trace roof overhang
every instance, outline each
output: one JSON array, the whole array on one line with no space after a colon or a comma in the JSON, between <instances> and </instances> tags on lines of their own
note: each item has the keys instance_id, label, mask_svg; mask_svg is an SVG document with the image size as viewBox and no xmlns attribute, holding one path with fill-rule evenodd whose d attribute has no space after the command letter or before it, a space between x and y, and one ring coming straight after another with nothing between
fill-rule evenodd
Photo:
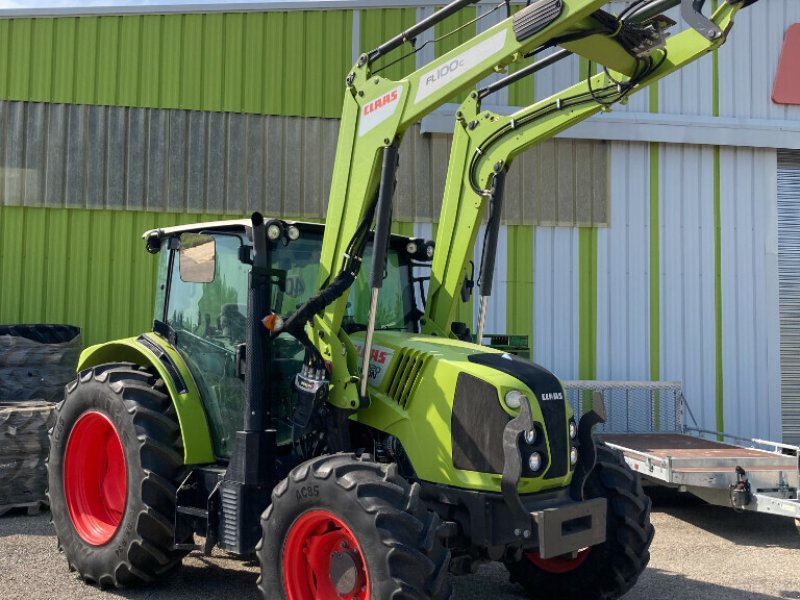
<instances>
[{"instance_id":1,"label":"roof overhang","mask_svg":"<svg viewBox=\"0 0 800 600\"><path fill-rule=\"evenodd\" d=\"M230 2L208 1L192 1L184 2L165 0L161 3L157 0L122 0L115 2L104 0L89 3L76 0L72 2L59 2L55 5L47 5L47 1L39 2L38 6L22 5L11 7L0 7L0 18L39 17L169 14L218 13L257 12L299 10L330 10L400 8L419 8L437 6L447 3L427 0L261 0ZM481 0L479 4L494 5L494 0ZM511 0L515 4L522 4L525 0Z\"/></svg>"}]
</instances>

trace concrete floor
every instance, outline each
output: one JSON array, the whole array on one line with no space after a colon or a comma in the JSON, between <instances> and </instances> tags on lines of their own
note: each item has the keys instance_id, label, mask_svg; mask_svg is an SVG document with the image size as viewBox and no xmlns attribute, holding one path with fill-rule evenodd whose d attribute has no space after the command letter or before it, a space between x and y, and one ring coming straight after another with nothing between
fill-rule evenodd
<instances>
[{"instance_id":1,"label":"concrete floor","mask_svg":"<svg viewBox=\"0 0 800 600\"><path fill-rule=\"evenodd\" d=\"M800 599L800 537L791 520L762 515L738 514L731 510L675 500L656 505L652 518L656 531L650 565L635 588L625 597L630 600L741 600ZM256 588L257 566L230 559L222 555L207 558L199 555L189 556L178 576L161 585L147 589L102 591L84 584L68 571L64 560L57 552L48 514L32 516L12 512L0 518L0 598L7 600L71 599L86 600L115 597L136 600L258 599ZM477 575L453 579L457 599L517 600L521 598L520 589L509 583L504 569L499 564L482 567Z\"/></svg>"}]
</instances>

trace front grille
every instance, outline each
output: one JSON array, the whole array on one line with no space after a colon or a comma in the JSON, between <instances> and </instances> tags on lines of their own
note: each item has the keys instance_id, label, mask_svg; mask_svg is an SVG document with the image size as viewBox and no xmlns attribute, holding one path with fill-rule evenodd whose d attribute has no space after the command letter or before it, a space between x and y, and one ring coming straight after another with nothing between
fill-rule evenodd
<instances>
[{"instance_id":1,"label":"front grille","mask_svg":"<svg viewBox=\"0 0 800 600\"><path fill-rule=\"evenodd\" d=\"M411 398L417 386L425 364L426 354L416 351L403 349L398 354L397 363L388 385L387 392L402 408L407 409Z\"/></svg>"}]
</instances>

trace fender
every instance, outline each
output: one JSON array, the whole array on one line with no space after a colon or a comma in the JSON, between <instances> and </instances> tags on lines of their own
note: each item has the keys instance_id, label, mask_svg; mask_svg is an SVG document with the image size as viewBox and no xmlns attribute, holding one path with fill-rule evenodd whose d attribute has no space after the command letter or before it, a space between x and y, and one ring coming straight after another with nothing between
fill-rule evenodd
<instances>
[{"instance_id":1,"label":"fender","mask_svg":"<svg viewBox=\"0 0 800 600\"><path fill-rule=\"evenodd\" d=\"M78 372L98 365L113 362L130 362L155 369L165 383L177 414L184 450L184 463L188 465L211 463L215 462L209 427L198 389L186 364L176 350L165 340L154 334L146 334L135 338L121 339L89 347L81 353L78 366Z\"/></svg>"}]
</instances>

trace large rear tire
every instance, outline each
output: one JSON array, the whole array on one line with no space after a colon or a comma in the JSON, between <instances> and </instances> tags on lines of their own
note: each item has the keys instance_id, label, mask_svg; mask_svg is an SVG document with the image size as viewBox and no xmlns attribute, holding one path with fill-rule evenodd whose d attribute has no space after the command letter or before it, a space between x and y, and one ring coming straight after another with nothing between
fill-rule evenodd
<instances>
[{"instance_id":1,"label":"large rear tire","mask_svg":"<svg viewBox=\"0 0 800 600\"><path fill-rule=\"evenodd\" d=\"M512 581L522 586L531 598L569 600L606 600L620 597L631 589L649 562L649 547L653 539L654 529L650 522L651 501L644 493L638 475L627 466L621 453L601 444L597 444L597 463L586 484L586 493L589 498L607 498L608 511L605 543L583 550L573 557L560 557L544 560L536 552L525 556L519 561L506 563Z\"/></svg>"},{"instance_id":2,"label":"large rear tire","mask_svg":"<svg viewBox=\"0 0 800 600\"><path fill-rule=\"evenodd\" d=\"M49 502L59 545L69 564L85 581L105 587L134 585L155 580L173 571L179 564L184 553L173 551L175 494L184 472L180 432L172 404L162 381L146 369L129 364L106 364L80 373L78 378L67 386L65 399L57 406L48 464Z\"/></svg>"},{"instance_id":3,"label":"large rear tire","mask_svg":"<svg viewBox=\"0 0 800 600\"><path fill-rule=\"evenodd\" d=\"M338 454L313 459L297 467L273 490L272 503L262 517L263 537L256 550L262 569L258 584L264 598L290 600L382 600L386 599L445 600L452 596L448 575L450 554L438 540L439 517L426 509L419 497L419 486L408 482L398 475L396 465L383 465L352 455Z\"/></svg>"}]
</instances>

